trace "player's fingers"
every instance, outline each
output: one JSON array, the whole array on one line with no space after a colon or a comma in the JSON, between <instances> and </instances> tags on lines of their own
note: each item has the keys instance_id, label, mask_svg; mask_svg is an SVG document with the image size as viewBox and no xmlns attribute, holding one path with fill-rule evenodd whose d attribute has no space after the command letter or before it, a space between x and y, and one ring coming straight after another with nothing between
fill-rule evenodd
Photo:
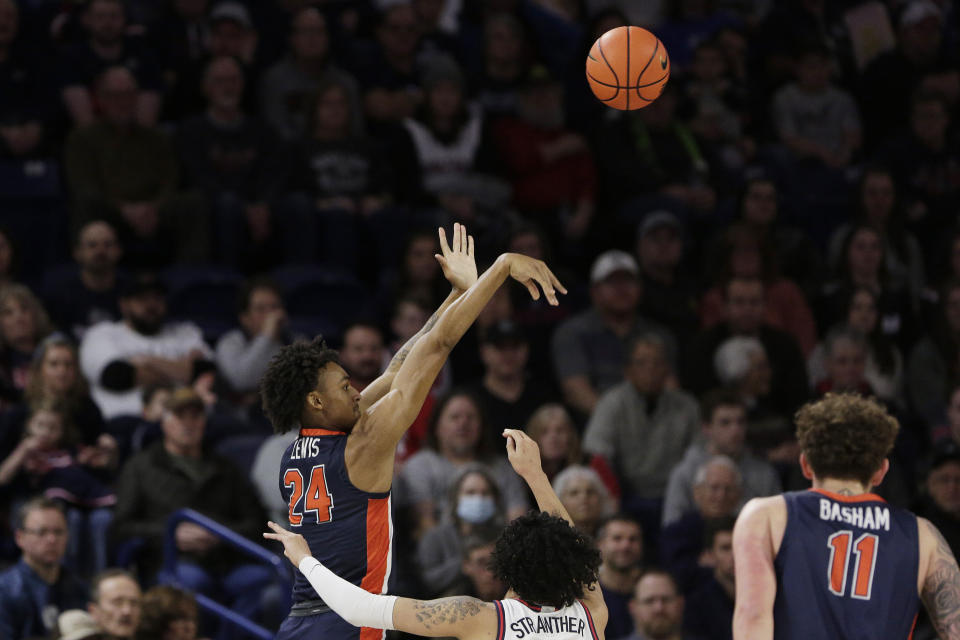
<instances>
[{"instance_id":1,"label":"player's fingers","mask_svg":"<svg viewBox=\"0 0 960 640\"><path fill-rule=\"evenodd\" d=\"M528 290L533 300L539 300L540 296L540 292L532 279L529 279L523 282L524 285Z\"/></svg>"},{"instance_id":2,"label":"player's fingers","mask_svg":"<svg viewBox=\"0 0 960 640\"><path fill-rule=\"evenodd\" d=\"M535 277L549 302L553 306L559 305L556 295L554 287L552 283L546 275L542 273L538 273Z\"/></svg>"},{"instance_id":3,"label":"player's fingers","mask_svg":"<svg viewBox=\"0 0 960 640\"><path fill-rule=\"evenodd\" d=\"M444 269L446 269L448 265L446 258L442 255L438 254L435 254L435 257L440 264Z\"/></svg>"},{"instance_id":4,"label":"player's fingers","mask_svg":"<svg viewBox=\"0 0 960 640\"><path fill-rule=\"evenodd\" d=\"M450 247L449 247L445 231L443 227L439 227L439 236L442 253L446 255L450 253Z\"/></svg>"},{"instance_id":5,"label":"player's fingers","mask_svg":"<svg viewBox=\"0 0 960 640\"><path fill-rule=\"evenodd\" d=\"M455 222L453 233L453 244L452 248L454 253L459 253L461 249L461 241L460 224Z\"/></svg>"},{"instance_id":6,"label":"player's fingers","mask_svg":"<svg viewBox=\"0 0 960 640\"><path fill-rule=\"evenodd\" d=\"M284 531L280 526L272 521L268 521L267 526L277 532Z\"/></svg>"},{"instance_id":7,"label":"player's fingers","mask_svg":"<svg viewBox=\"0 0 960 640\"><path fill-rule=\"evenodd\" d=\"M465 225L461 224L460 226L461 234L461 248L463 252L468 252L468 248L469 244L467 231Z\"/></svg>"},{"instance_id":8,"label":"player's fingers","mask_svg":"<svg viewBox=\"0 0 960 640\"><path fill-rule=\"evenodd\" d=\"M553 272L548 268L547 270L549 274L551 281L557 290L565 294L569 293L559 280Z\"/></svg>"},{"instance_id":9,"label":"player's fingers","mask_svg":"<svg viewBox=\"0 0 960 640\"><path fill-rule=\"evenodd\" d=\"M475 258L474 245L474 238L471 234L468 238L468 254L470 258Z\"/></svg>"}]
</instances>

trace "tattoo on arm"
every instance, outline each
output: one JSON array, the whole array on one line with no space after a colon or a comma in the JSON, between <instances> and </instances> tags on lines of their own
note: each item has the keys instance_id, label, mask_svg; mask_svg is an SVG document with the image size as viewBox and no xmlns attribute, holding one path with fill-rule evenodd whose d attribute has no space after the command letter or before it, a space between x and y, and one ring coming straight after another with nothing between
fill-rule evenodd
<instances>
[{"instance_id":1,"label":"tattoo on arm","mask_svg":"<svg viewBox=\"0 0 960 640\"><path fill-rule=\"evenodd\" d=\"M478 599L462 596L430 601L417 601L414 606L414 611L417 621L427 629L443 624L451 624L462 621L475 616L481 612L483 603Z\"/></svg>"},{"instance_id":2,"label":"tattoo on arm","mask_svg":"<svg viewBox=\"0 0 960 640\"><path fill-rule=\"evenodd\" d=\"M431 329L437 322L439 318L441 309L438 309L428 320L421 329L404 344L391 360L387 368L387 372L396 372L401 366L417 341Z\"/></svg>"},{"instance_id":3,"label":"tattoo on arm","mask_svg":"<svg viewBox=\"0 0 960 640\"><path fill-rule=\"evenodd\" d=\"M960 570L947 542L936 528L928 523L924 523L930 533L935 537L937 545L923 585L921 597L927 609L933 624L940 638L952 640L960 639Z\"/></svg>"}]
</instances>

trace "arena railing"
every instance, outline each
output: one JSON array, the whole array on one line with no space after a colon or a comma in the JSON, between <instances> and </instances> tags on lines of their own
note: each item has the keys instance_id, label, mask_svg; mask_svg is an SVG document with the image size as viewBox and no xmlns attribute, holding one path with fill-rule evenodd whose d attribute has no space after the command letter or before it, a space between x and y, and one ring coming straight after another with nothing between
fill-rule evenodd
<instances>
[{"instance_id":1,"label":"arena railing","mask_svg":"<svg viewBox=\"0 0 960 640\"><path fill-rule=\"evenodd\" d=\"M164 542L163 573L168 581L176 583L176 567L178 555L175 533L178 524L182 522L190 522L202 527L245 554L273 568L284 588L284 598L289 599L290 595L291 575L288 562L281 556L274 554L215 521L194 510L185 508L174 512L168 519ZM216 616L226 623L233 625L262 640L272 640L274 633L253 621L205 595L197 593L195 596L198 606ZM285 610L289 608L289 601L282 604Z\"/></svg>"}]
</instances>

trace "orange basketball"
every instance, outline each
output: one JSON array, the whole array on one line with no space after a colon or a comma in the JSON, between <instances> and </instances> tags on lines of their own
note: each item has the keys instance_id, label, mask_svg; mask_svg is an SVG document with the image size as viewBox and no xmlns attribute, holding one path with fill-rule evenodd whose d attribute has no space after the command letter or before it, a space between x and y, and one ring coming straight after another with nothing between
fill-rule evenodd
<instances>
[{"instance_id":1,"label":"orange basketball","mask_svg":"<svg viewBox=\"0 0 960 640\"><path fill-rule=\"evenodd\" d=\"M643 28L632 26L622 26L610 30L595 41L586 60L586 76L594 95L605 104L620 110L630 110L643 108L655 100L661 93L670 76L670 64L668 55L663 45L655 35Z\"/></svg>"}]
</instances>

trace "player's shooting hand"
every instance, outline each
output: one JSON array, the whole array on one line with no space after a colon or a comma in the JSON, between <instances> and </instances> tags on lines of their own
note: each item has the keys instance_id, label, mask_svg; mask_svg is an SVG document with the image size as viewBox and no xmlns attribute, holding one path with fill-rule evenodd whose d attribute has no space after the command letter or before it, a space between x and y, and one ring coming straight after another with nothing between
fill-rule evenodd
<instances>
[{"instance_id":1,"label":"player's shooting hand","mask_svg":"<svg viewBox=\"0 0 960 640\"><path fill-rule=\"evenodd\" d=\"M452 249L448 244L445 230L440 226L439 231L439 237L442 254L434 254L441 266L445 277L454 288L462 292L466 290L476 282L478 277L474 251L474 238L468 235L465 226L455 222L452 239L453 245Z\"/></svg>"},{"instance_id":2,"label":"player's shooting hand","mask_svg":"<svg viewBox=\"0 0 960 640\"><path fill-rule=\"evenodd\" d=\"M276 540L282 543L284 548L284 554L292 562L295 567L299 567L300 563L302 559L311 555L309 547L304 537L283 528L272 521L268 521L268 526L273 532L264 532L263 537L267 539Z\"/></svg>"},{"instance_id":3,"label":"player's shooting hand","mask_svg":"<svg viewBox=\"0 0 960 640\"><path fill-rule=\"evenodd\" d=\"M505 429L502 434L507 439L506 446L508 459L514 469L522 478L527 479L538 473L542 473L541 459L539 448L536 442L522 431L513 429Z\"/></svg>"},{"instance_id":4,"label":"player's shooting hand","mask_svg":"<svg viewBox=\"0 0 960 640\"><path fill-rule=\"evenodd\" d=\"M556 295L556 290L566 295L567 291L543 261L520 254L510 253L505 255L509 262L511 277L525 285L534 300L538 300L540 296L539 286L543 291L550 305L555 306L559 304Z\"/></svg>"}]
</instances>

